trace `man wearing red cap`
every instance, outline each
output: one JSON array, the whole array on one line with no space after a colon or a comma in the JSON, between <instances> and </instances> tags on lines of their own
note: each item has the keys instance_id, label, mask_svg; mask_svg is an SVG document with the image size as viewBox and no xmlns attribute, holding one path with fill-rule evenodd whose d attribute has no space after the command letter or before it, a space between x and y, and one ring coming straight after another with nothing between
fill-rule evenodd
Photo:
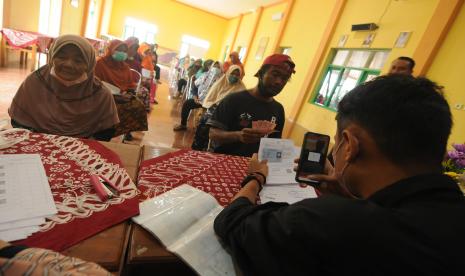
<instances>
[{"instance_id":1,"label":"man wearing red cap","mask_svg":"<svg viewBox=\"0 0 465 276\"><path fill-rule=\"evenodd\" d=\"M240 78L242 79L245 73L244 74L244 69L243 65L240 60L238 52L234 51L229 54L230 60L225 62L223 65L223 72L227 72L230 66L233 65L238 65L240 68L241 66L241 74Z\"/></svg>"},{"instance_id":2,"label":"man wearing red cap","mask_svg":"<svg viewBox=\"0 0 465 276\"><path fill-rule=\"evenodd\" d=\"M282 90L291 76L295 71L295 65L289 56L281 54L273 54L265 59L260 69L255 75L259 80L257 86L251 89L231 94L221 101L212 117L207 123L211 127L209 136L215 152L220 153L243 156L251 156L258 151L260 139L268 135L271 138L281 138L285 118L283 106L278 102L274 100L274 96L278 95ZM267 129L259 128L257 125L263 125L272 126L275 128Z\"/></svg>"}]
</instances>

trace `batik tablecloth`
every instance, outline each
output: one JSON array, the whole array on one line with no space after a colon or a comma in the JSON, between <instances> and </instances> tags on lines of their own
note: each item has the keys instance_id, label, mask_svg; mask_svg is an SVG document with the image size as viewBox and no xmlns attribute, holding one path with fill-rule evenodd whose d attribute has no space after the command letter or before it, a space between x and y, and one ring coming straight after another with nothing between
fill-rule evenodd
<instances>
[{"instance_id":1,"label":"batik tablecloth","mask_svg":"<svg viewBox=\"0 0 465 276\"><path fill-rule=\"evenodd\" d=\"M0 154L40 154L48 179L58 212L55 216L47 218L46 223L40 226L40 231L26 239L15 243L61 251L111 226L119 223L139 213L138 191L130 177L123 167L120 159L116 154L96 141L86 140L60 136L31 133L28 139L9 148L0 150ZM101 202L89 181L90 173L105 176L121 190L120 195L105 202Z\"/></svg>"},{"instance_id":2,"label":"batik tablecloth","mask_svg":"<svg viewBox=\"0 0 465 276\"><path fill-rule=\"evenodd\" d=\"M220 204L224 206L228 204L233 196L240 190L240 184L246 174L248 163L248 158L243 157L233 156L190 150L180 150L156 158L147 160L142 162L139 170L138 187L141 192L140 199L142 201L163 193L182 184L187 184L211 194L217 199Z\"/></svg>"}]
</instances>

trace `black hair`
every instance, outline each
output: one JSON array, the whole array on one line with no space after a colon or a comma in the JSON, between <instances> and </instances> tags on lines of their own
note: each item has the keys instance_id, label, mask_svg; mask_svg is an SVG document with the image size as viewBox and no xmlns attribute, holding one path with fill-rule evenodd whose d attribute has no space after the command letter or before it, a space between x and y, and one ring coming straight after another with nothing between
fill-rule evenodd
<instances>
[{"instance_id":1,"label":"black hair","mask_svg":"<svg viewBox=\"0 0 465 276\"><path fill-rule=\"evenodd\" d=\"M262 65L258 71L256 75L259 79L262 79L263 77L266 73L271 67L273 65L267 64L263 65Z\"/></svg>"},{"instance_id":2,"label":"black hair","mask_svg":"<svg viewBox=\"0 0 465 276\"><path fill-rule=\"evenodd\" d=\"M362 127L371 135L381 152L391 161L398 164L410 164L414 161L418 164L440 165L446 151L447 141L451 131L452 121L449 105L443 95L442 88L435 83L425 78L415 78L408 76L399 76L382 76L357 87L344 96L338 106L338 113L336 117L339 133L351 122L356 123Z\"/></svg>"},{"instance_id":3,"label":"black hair","mask_svg":"<svg viewBox=\"0 0 465 276\"><path fill-rule=\"evenodd\" d=\"M409 62L410 66L410 70L414 70L412 69L414 68L416 63L415 62L412 58L404 56L401 56L396 59L403 60Z\"/></svg>"}]
</instances>

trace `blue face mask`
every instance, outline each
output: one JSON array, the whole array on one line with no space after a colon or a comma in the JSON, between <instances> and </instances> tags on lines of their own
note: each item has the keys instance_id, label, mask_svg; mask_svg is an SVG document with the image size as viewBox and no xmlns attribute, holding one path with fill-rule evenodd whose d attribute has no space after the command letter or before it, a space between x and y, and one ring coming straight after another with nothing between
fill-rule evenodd
<instances>
[{"instance_id":1,"label":"blue face mask","mask_svg":"<svg viewBox=\"0 0 465 276\"><path fill-rule=\"evenodd\" d=\"M237 83L239 79L237 79L239 78L233 75L229 75L228 79L230 83L230 84L234 84Z\"/></svg>"},{"instance_id":2,"label":"blue face mask","mask_svg":"<svg viewBox=\"0 0 465 276\"><path fill-rule=\"evenodd\" d=\"M116 51L112 54L112 58L116 61L117 61L121 62L126 60L127 58L127 53L125 52L120 51Z\"/></svg>"}]
</instances>

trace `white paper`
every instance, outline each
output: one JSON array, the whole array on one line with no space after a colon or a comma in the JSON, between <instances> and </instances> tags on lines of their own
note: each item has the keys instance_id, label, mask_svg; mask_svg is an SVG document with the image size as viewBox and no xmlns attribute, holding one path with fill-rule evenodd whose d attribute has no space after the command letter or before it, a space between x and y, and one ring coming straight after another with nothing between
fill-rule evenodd
<instances>
[{"instance_id":1,"label":"white paper","mask_svg":"<svg viewBox=\"0 0 465 276\"><path fill-rule=\"evenodd\" d=\"M260 193L260 199L261 203L272 202L286 202L290 204L309 198L316 198L317 195L313 187L308 185L304 186L300 186L299 184L289 184L285 185L265 185Z\"/></svg>"},{"instance_id":2,"label":"white paper","mask_svg":"<svg viewBox=\"0 0 465 276\"><path fill-rule=\"evenodd\" d=\"M213 225L214 220L218 213L223 209L211 195L187 185L182 185L159 196L140 203L140 215L133 218L134 221L152 233L172 252L176 253L200 275L235 275L234 265L231 257L222 246L214 232Z\"/></svg>"},{"instance_id":3,"label":"white paper","mask_svg":"<svg viewBox=\"0 0 465 276\"><path fill-rule=\"evenodd\" d=\"M121 90L116 86L104 81L102 81L103 85L110 90L110 92L114 95L121 95Z\"/></svg>"},{"instance_id":4,"label":"white paper","mask_svg":"<svg viewBox=\"0 0 465 276\"><path fill-rule=\"evenodd\" d=\"M39 154L19 154L11 155L5 154L0 156L0 239L10 241L26 237L34 232L39 230L38 226L44 222L44 218L56 214L57 211L45 171Z\"/></svg>"},{"instance_id":5,"label":"white paper","mask_svg":"<svg viewBox=\"0 0 465 276\"><path fill-rule=\"evenodd\" d=\"M141 75L145 78L146 78L150 79L151 77L151 71L144 68L142 68L141 73Z\"/></svg>"},{"instance_id":6,"label":"white paper","mask_svg":"<svg viewBox=\"0 0 465 276\"><path fill-rule=\"evenodd\" d=\"M288 139L266 138L261 138L258 155L259 161L268 160L269 174L268 172L267 185L280 184L298 183L295 181L294 160L299 157L300 151L294 145L293 141Z\"/></svg>"}]
</instances>

